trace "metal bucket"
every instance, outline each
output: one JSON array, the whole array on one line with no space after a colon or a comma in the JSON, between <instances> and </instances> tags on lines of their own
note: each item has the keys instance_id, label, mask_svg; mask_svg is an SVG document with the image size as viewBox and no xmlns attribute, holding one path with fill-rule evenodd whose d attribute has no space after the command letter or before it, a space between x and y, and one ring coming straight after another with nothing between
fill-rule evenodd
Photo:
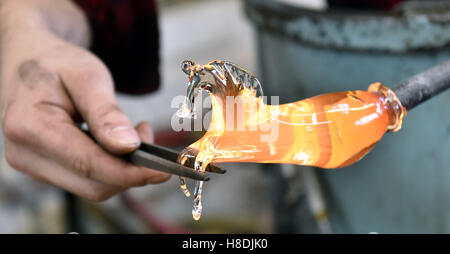
<instances>
[{"instance_id":1,"label":"metal bucket","mask_svg":"<svg viewBox=\"0 0 450 254\"><path fill-rule=\"evenodd\" d=\"M446 2L409 2L391 12L378 12L343 10L332 10L321 12L314 12L283 5L277 1L263 0L245 0L245 11L256 29L260 73L265 95L279 95L281 103L294 101L323 93L348 90L366 90L370 83L377 81L392 87L411 76L450 58L450 5ZM339 233L450 233L450 92L447 91L409 112L399 133L387 133L367 156L352 166L336 170L316 169L324 192L333 231ZM316 232L312 229L303 227L292 231L303 232ZM280 194L279 188L275 187L274 193ZM285 218L279 221L290 221Z\"/></svg>"}]
</instances>

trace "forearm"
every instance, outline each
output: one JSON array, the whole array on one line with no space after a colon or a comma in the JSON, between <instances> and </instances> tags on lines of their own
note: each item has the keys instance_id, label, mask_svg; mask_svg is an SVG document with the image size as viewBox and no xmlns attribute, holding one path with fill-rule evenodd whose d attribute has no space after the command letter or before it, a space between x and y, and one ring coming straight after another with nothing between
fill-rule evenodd
<instances>
[{"instance_id":1,"label":"forearm","mask_svg":"<svg viewBox=\"0 0 450 254\"><path fill-rule=\"evenodd\" d=\"M34 43L40 43L45 40L45 36L55 36L63 40L82 47L88 47L90 40L90 34L88 22L82 11L73 3L69 0L0 0L0 42L2 45L12 43L16 44L35 39Z\"/></svg>"}]
</instances>

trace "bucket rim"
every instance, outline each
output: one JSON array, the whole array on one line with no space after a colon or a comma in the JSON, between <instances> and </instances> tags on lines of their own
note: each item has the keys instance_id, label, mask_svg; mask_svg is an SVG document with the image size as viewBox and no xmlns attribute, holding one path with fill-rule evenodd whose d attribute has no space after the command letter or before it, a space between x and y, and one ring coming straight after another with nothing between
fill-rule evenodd
<instances>
[{"instance_id":1,"label":"bucket rim","mask_svg":"<svg viewBox=\"0 0 450 254\"><path fill-rule=\"evenodd\" d=\"M421 50L435 50L450 46L450 1L404 2L391 11L373 11L354 9L329 9L322 11L316 11L303 9L275 1L261 0L244 0L244 7L246 15L259 29L287 37L297 42L312 46L355 51L368 51L400 53Z\"/></svg>"}]
</instances>

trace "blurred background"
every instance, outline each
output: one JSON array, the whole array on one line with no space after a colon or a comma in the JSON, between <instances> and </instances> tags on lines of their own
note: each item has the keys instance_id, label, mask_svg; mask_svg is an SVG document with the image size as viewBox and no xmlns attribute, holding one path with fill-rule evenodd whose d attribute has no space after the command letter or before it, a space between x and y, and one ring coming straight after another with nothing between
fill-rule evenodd
<instances>
[{"instance_id":1,"label":"blurred background","mask_svg":"<svg viewBox=\"0 0 450 254\"><path fill-rule=\"evenodd\" d=\"M447 91L409 112L400 131L385 136L366 157L354 165L339 170L328 170L289 165L224 164L228 174L213 177L205 186L203 198L203 214L200 221L194 221L191 214L192 202L180 190L177 176L163 184L131 189L102 203L90 202L64 192L57 188L36 181L10 168L5 161L3 147L0 168L0 233L66 233L74 231L82 233L180 233L189 232L212 233L450 233L450 95ZM172 147L180 150L200 137L201 133L173 132L169 124L177 109L169 107L173 97L185 94L187 79L179 64L186 59L202 64L218 59L231 61L246 68L260 79L266 95L278 95L282 104L323 93L346 90L366 90L369 84L378 81L390 87L413 75L450 58L450 1L350 0L160 0L159 5L159 22L161 37L161 87L157 92L142 97L118 95L120 104L134 123L145 120L151 123L156 133L156 143Z\"/></svg>"}]
</instances>

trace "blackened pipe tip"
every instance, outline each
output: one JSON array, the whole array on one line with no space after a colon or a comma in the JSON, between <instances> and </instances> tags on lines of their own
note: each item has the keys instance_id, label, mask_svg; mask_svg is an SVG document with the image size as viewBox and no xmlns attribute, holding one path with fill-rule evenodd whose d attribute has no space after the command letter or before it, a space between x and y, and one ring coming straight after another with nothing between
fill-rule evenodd
<instances>
[{"instance_id":1,"label":"blackened pipe tip","mask_svg":"<svg viewBox=\"0 0 450 254\"><path fill-rule=\"evenodd\" d=\"M418 105L450 88L450 60L437 65L404 81L397 86L392 89L402 104L408 111Z\"/></svg>"}]
</instances>

